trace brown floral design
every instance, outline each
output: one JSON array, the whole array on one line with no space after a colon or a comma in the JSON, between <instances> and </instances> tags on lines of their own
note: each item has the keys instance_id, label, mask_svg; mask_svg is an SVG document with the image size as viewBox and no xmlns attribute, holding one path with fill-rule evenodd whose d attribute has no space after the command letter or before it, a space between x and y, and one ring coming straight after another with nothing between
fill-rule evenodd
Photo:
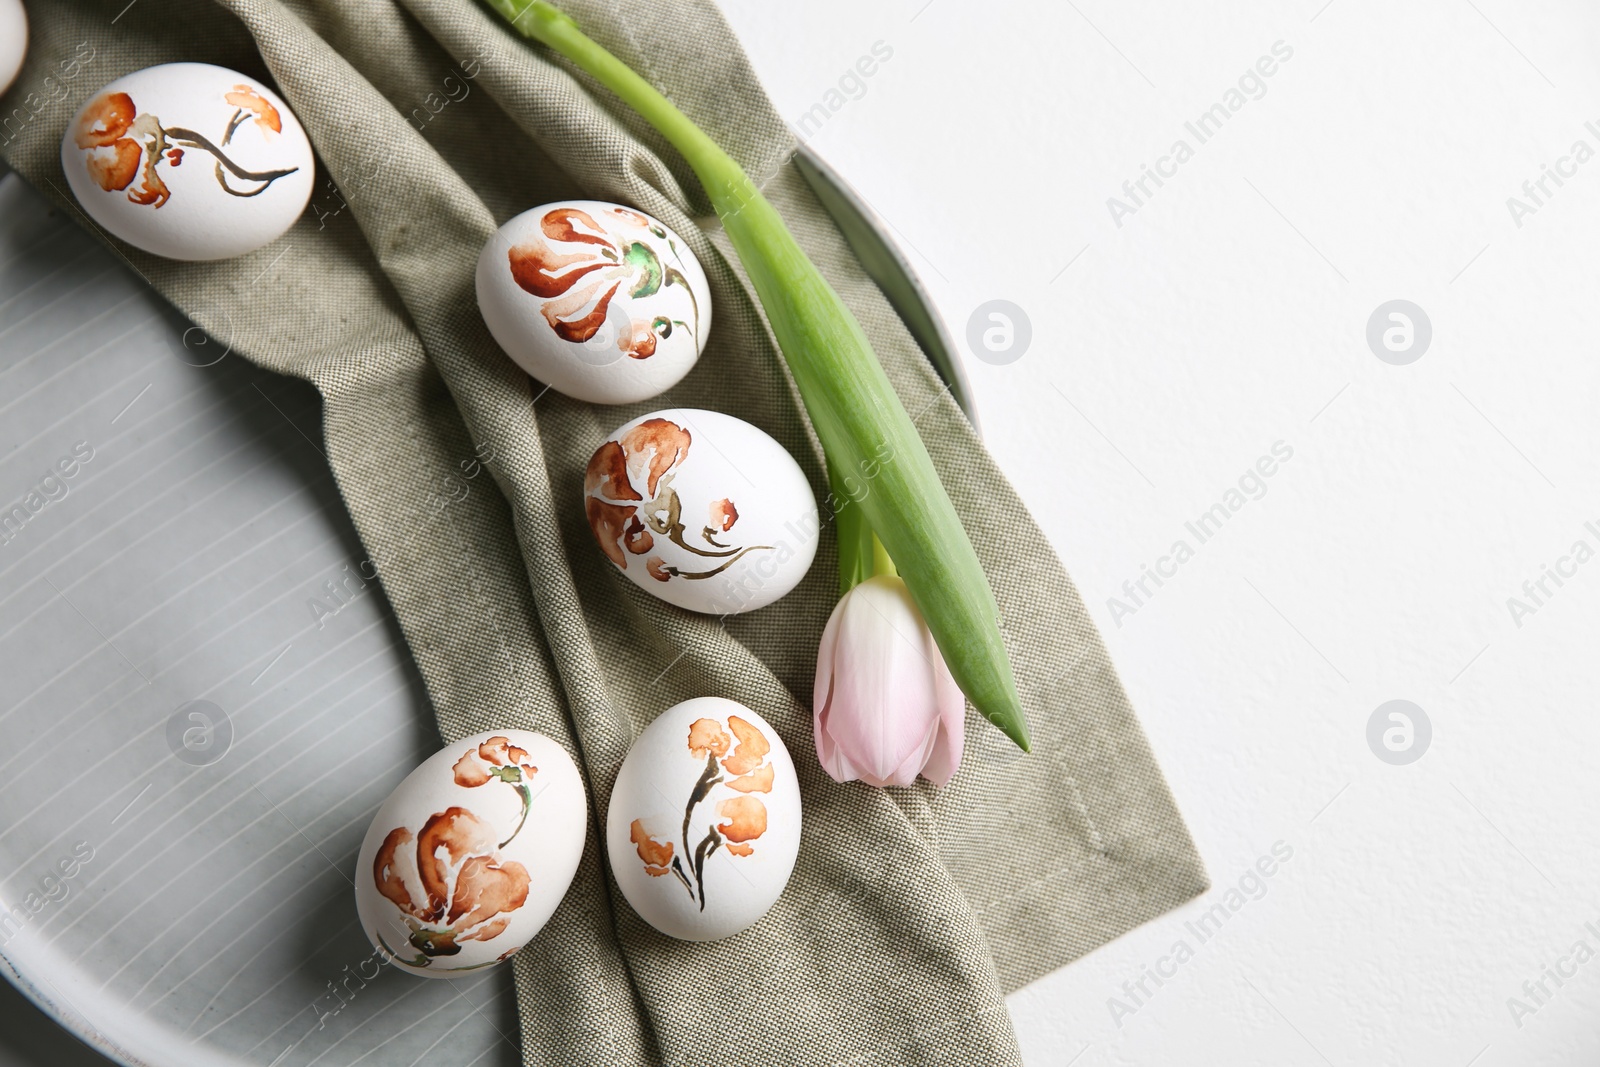
<instances>
[{"instance_id":1,"label":"brown floral design","mask_svg":"<svg viewBox=\"0 0 1600 1067\"><path fill-rule=\"evenodd\" d=\"M690 296L693 324L661 315L631 320L627 332L618 338L618 348L632 359L647 359L656 353L659 341L673 335L675 328L687 331L699 346L699 307L682 269L681 255L664 229L642 214L622 207L608 207L603 214L609 229L587 211L573 206L558 206L545 213L540 222L541 235L511 248L507 254L512 277L522 289L544 300L541 313L558 338L577 344L591 340L606 321L611 303L621 289L635 299L649 298L667 286L681 286ZM655 245L664 240L678 267L664 262Z\"/></svg>"},{"instance_id":2,"label":"brown floral design","mask_svg":"<svg viewBox=\"0 0 1600 1067\"><path fill-rule=\"evenodd\" d=\"M680 881L702 912L705 907L704 863L721 846L734 856L747 857L754 853L754 842L767 831L767 806L753 793L771 793L775 769L767 759L771 745L757 727L735 714L724 722L704 717L691 724L686 743L690 754L707 762L686 803L681 835L682 853L676 856L676 842L653 839L640 820L632 821L629 834L647 874L655 878L671 873ZM691 848L690 829L696 809L719 787L735 794L719 801L714 811L724 821L713 820L705 837Z\"/></svg>"},{"instance_id":3,"label":"brown floral design","mask_svg":"<svg viewBox=\"0 0 1600 1067\"><path fill-rule=\"evenodd\" d=\"M379 936L380 945L394 958L413 967L429 967L435 958L459 954L463 941L489 941L507 929L513 913L526 902L531 880L525 867L500 855L525 825L532 799L528 783L539 768L527 762L528 753L497 735L466 751L452 768L455 784L472 789L497 780L516 789L522 802L522 816L509 838L496 842L493 828L464 807L452 806L431 816L415 834L403 825L388 832L374 859L373 876L378 891L402 912L416 956L404 957Z\"/></svg>"},{"instance_id":4,"label":"brown floral design","mask_svg":"<svg viewBox=\"0 0 1600 1067\"><path fill-rule=\"evenodd\" d=\"M224 145L230 141L233 133L242 123L252 118L260 129L274 133L282 133L281 118L276 108L262 96L247 85L240 84L224 95L224 100L238 109L232 119L223 139Z\"/></svg>"},{"instance_id":5,"label":"brown floral design","mask_svg":"<svg viewBox=\"0 0 1600 1067\"><path fill-rule=\"evenodd\" d=\"M719 542L717 536L732 529L739 516L732 500L724 499L710 505L711 522L702 528L700 537L708 548L689 544L682 518L682 502L672 484L675 471L687 460L693 437L687 429L665 418L650 418L601 446L590 459L585 475L586 515L604 554L621 569L627 570L629 555L644 556L646 573L662 583L677 578L700 580L721 573L749 552L772 549L766 545L739 547ZM696 556L721 562L708 570L687 571L668 564L658 555L650 555L661 538Z\"/></svg>"},{"instance_id":6,"label":"brown floral design","mask_svg":"<svg viewBox=\"0 0 1600 1067\"><path fill-rule=\"evenodd\" d=\"M197 132L181 127L164 127L156 115L139 112L133 98L126 92L101 94L83 110L74 132L74 144L87 153L85 163L91 179L106 192L127 191L127 198L134 203L159 209L172 197L157 168L162 163L174 168L182 165L185 149L200 150L214 157L216 181L227 193L244 198L258 195L279 178L295 172L298 168L253 172L237 165L223 150L243 123L253 120L265 136L281 133L281 117L275 107L247 85L238 85L223 98L237 108L220 141L220 146Z\"/></svg>"},{"instance_id":7,"label":"brown floral design","mask_svg":"<svg viewBox=\"0 0 1600 1067\"><path fill-rule=\"evenodd\" d=\"M731 529L738 519L738 512L733 502L726 498L712 503L709 508L710 517L709 528L719 532L725 532Z\"/></svg>"}]
</instances>

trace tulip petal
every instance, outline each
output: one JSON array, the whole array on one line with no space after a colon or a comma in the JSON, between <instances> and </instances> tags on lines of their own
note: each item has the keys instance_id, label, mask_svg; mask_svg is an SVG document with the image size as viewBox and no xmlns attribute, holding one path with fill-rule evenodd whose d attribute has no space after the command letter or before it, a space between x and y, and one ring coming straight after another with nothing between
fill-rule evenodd
<instances>
[{"instance_id":1,"label":"tulip petal","mask_svg":"<svg viewBox=\"0 0 1600 1067\"><path fill-rule=\"evenodd\" d=\"M941 657L937 657L935 682L941 711L940 720L933 749L921 773L936 785L941 787L948 783L960 765L964 747L965 697Z\"/></svg>"},{"instance_id":2,"label":"tulip petal","mask_svg":"<svg viewBox=\"0 0 1600 1067\"><path fill-rule=\"evenodd\" d=\"M859 714L876 728L876 737L870 739L870 763L876 777L897 784L910 784L931 747L936 715L931 667L922 648L924 628L903 582L895 578L877 577L864 584L854 629L868 657L868 669L857 674L863 685L857 691Z\"/></svg>"},{"instance_id":3,"label":"tulip petal","mask_svg":"<svg viewBox=\"0 0 1600 1067\"><path fill-rule=\"evenodd\" d=\"M834 648L837 639L838 621L844 609L844 603L842 598L832 612L826 625L819 645L818 659L813 691L813 712L814 738L819 760L825 771L836 781L841 783L850 780L850 776L842 774L839 769L837 748L829 732L829 709L832 695Z\"/></svg>"},{"instance_id":4,"label":"tulip petal","mask_svg":"<svg viewBox=\"0 0 1600 1067\"><path fill-rule=\"evenodd\" d=\"M875 786L910 786L920 772L939 784L949 781L959 763L965 701L902 580L893 576L877 576L852 588L841 600L827 624L819 651L817 682L813 697L815 734L820 763L836 781L859 780Z\"/></svg>"}]
</instances>

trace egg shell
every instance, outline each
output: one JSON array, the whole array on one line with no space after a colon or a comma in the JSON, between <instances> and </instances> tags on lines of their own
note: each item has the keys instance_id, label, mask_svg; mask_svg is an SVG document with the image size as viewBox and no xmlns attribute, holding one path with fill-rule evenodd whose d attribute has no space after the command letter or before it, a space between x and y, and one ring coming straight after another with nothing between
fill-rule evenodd
<instances>
[{"instance_id":1,"label":"egg shell","mask_svg":"<svg viewBox=\"0 0 1600 1067\"><path fill-rule=\"evenodd\" d=\"M738 702L718 697L702 697L680 703L664 711L634 742L616 778L607 816L607 851L613 874L626 899L646 922L668 936L696 942L736 936L760 920L784 891L798 855L802 827L800 794L794 766L783 742L764 719ZM702 865L691 861L703 845L707 848ZM712 783L696 801L697 787Z\"/></svg>"},{"instance_id":2,"label":"egg shell","mask_svg":"<svg viewBox=\"0 0 1600 1067\"><path fill-rule=\"evenodd\" d=\"M705 347L712 321L711 292L700 264L682 239L658 220L631 208L605 202L581 200L545 204L510 219L491 236L481 252L475 277L480 312L496 341L524 371L559 392L582 401L603 404L631 403L657 396L685 377Z\"/></svg>"},{"instance_id":3,"label":"egg shell","mask_svg":"<svg viewBox=\"0 0 1600 1067\"><path fill-rule=\"evenodd\" d=\"M0 0L0 96L9 90L21 68L28 44L28 25L25 10L19 0Z\"/></svg>"},{"instance_id":4,"label":"egg shell","mask_svg":"<svg viewBox=\"0 0 1600 1067\"><path fill-rule=\"evenodd\" d=\"M791 591L807 573L816 553L819 525L816 500L801 468L783 447L758 428L724 413L693 409L666 409L637 418L612 433L590 459L585 480L585 512L602 551L633 583L668 602L693 611L723 615L761 608Z\"/></svg>"},{"instance_id":5,"label":"egg shell","mask_svg":"<svg viewBox=\"0 0 1600 1067\"><path fill-rule=\"evenodd\" d=\"M176 260L201 261L225 259L254 251L281 236L304 212L314 185L315 159L308 136L284 102L258 80L216 65L184 62L148 67L114 80L87 99L61 140L62 165L70 187L86 214L108 233L153 254Z\"/></svg>"},{"instance_id":6,"label":"egg shell","mask_svg":"<svg viewBox=\"0 0 1600 1067\"><path fill-rule=\"evenodd\" d=\"M366 936L393 966L424 977L448 978L473 973L508 957L540 932L568 890L582 854L587 826L586 797L580 773L564 750L549 737L523 729L486 731L447 745L412 771L379 807L361 846L355 877L357 911ZM437 912L430 903L429 884L442 888Z\"/></svg>"}]
</instances>

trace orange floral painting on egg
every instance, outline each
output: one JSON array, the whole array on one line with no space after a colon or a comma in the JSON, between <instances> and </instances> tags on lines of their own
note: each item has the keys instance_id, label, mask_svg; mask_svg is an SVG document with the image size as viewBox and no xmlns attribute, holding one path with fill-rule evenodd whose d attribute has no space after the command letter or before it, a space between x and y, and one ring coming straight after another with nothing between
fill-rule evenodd
<instances>
[{"instance_id":1,"label":"orange floral painting on egg","mask_svg":"<svg viewBox=\"0 0 1600 1067\"><path fill-rule=\"evenodd\" d=\"M722 721L704 717L691 724L686 743L690 755L707 761L685 804L681 836L677 841L653 837L641 819L632 820L629 834L647 874L653 877L675 876L703 912L706 904L705 861L720 848L739 858L754 855L756 842L768 829L768 811L758 793L771 794L775 770L767 758L772 747L759 728L735 714ZM700 805L715 801L714 816L704 837L691 843L691 828Z\"/></svg>"},{"instance_id":2,"label":"orange floral painting on egg","mask_svg":"<svg viewBox=\"0 0 1600 1067\"><path fill-rule=\"evenodd\" d=\"M724 498L708 504L709 522L700 530L700 545L690 544L683 519L684 505L673 485L674 476L688 458L694 440L688 429L664 418L650 418L600 447L589 460L585 476L586 516L604 554L621 569L627 570L630 556L643 556L647 574L659 581L708 579L722 572L749 553L773 548L767 545L737 546L718 539L733 529L739 517L734 501ZM706 561L705 569L688 569L668 564L656 551L660 539Z\"/></svg>"},{"instance_id":3,"label":"orange floral painting on egg","mask_svg":"<svg viewBox=\"0 0 1600 1067\"><path fill-rule=\"evenodd\" d=\"M74 131L74 144L86 153L85 164L91 179L106 192L126 191L128 201L158 209L171 198L171 192L157 167L178 168L185 160L185 149L209 154L215 165L215 178L221 188L237 197L253 197L265 191L275 180L296 172L299 167L255 172L238 165L224 150L248 121L267 139L282 133L281 117L276 107L248 85L239 84L223 96L236 110L216 143L194 130L176 126L166 127L155 114L140 112L131 95L125 92L105 93L94 99L81 113Z\"/></svg>"},{"instance_id":4,"label":"orange floral painting on egg","mask_svg":"<svg viewBox=\"0 0 1600 1067\"><path fill-rule=\"evenodd\" d=\"M489 941L506 930L513 914L526 902L532 879L524 866L500 854L524 827L533 801L529 783L539 769L528 762L528 753L498 735L465 752L452 768L456 785L474 789L496 781L516 790L522 805L521 817L511 835L499 841L491 825L466 808L454 805L431 815L416 832L403 825L388 832L373 861L372 876L379 893L399 909L413 954L403 954L378 935L381 946L396 961L412 967L431 967L435 960L459 954L463 941Z\"/></svg>"},{"instance_id":5,"label":"orange floral painting on egg","mask_svg":"<svg viewBox=\"0 0 1600 1067\"><path fill-rule=\"evenodd\" d=\"M638 361L655 355L661 342L676 336L699 349L699 305L684 273L675 242L660 225L639 212L613 205L603 210L599 221L590 212L574 206L557 206L541 217L540 235L513 246L508 253L510 272L520 288L544 301L540 312L555 335L570 343L589 343L607 323L611 307L619 292L641 302L669 288L682 288L689 300L688 322L662 313L647 318L630 318L615 340L619 351Z\"/></svg>"}]
</instances>

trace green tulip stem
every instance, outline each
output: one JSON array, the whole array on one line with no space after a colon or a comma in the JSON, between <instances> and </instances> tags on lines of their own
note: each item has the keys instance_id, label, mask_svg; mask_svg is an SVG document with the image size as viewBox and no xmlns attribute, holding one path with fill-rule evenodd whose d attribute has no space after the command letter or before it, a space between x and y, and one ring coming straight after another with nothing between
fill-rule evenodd
<instances>
[{"instance_id":1,"label":"green tulip stem","mask_svg":"<svg viewBox=\"0 0 1600 1067\"><path fill-rule=\"evenodd\" d=\"M898 572L892 559L877 536L873 533L872 538L873 559L872 568L874 576L881 576L898 577Z\"/></svg>"},{"instance_id":2,"label":"green tulip stem","mask_svg":"<svg viewBox=\"0 0 1600 1067\"><path fill-rule=\"evenodd\" d=\"M979 712L1025 751L1030 749L1027 725L1001 632L998 607L981 564L928 451L857 320L802 249L773 205L765 198L741 167L654 87L578 29L574 21L543 0L485 0L519 32L559 52L650 122L695 171L754 287L826 455L832 483L852 488L839 515L851 512L857 539L863 530L875 533L895 563L959 686ZM859 553L860 540L840 554Z\"/></svg>"}]
</instances>

